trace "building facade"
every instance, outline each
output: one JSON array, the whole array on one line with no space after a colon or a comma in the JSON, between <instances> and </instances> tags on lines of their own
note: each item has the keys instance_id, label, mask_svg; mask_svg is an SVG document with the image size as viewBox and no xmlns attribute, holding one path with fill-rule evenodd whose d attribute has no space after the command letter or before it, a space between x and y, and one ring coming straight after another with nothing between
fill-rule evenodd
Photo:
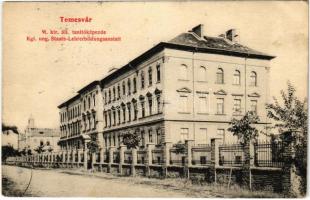
<instances>
[{"instance_id":1,"label":"building facade","mask_svg":"<svg viewBox=\"0 0 310 200\"><path fill-rule=\"evenodd\" d=\"M175 143L182 142L189 139L194 140L194 145L209 144L211 138L222 138L224 143L236 142L236 138L226 130L232 118L239 118L249 111L255 111L260 118L260 123L256 125L259 130L263 130L268 122L265 106L269 97L269 63L274 57L251 49L238 43L236 31L232 29L218 37L210 37L204 35L203 25L198 25L188 32L179 35L168 42L161 42L124 66L110 73L101 80L95 81L80 90L73 100L69 100L59 106L61 123L62 137L62 141L67 144L71 140L70 132L66 132L71 123L66 119L64 124L63 119L67 117L71 106L80 104L80 109L76 117L81 141L85 138L92 137L96 138L99 142L101 149L106 149L112 146L118 147L122 142L122 135L129 132L139 134L141 138L140 144L141 148L150 143L159 146L167 142Z\"/></svg>"},{"instance_id":2,"label":"building facade","mask_svg":"<svg viewBox=\"0 0 310 200\"><path fill-rule=\"evenodd\" d=\"M15 149L17 150L18 148L18 133L13 132L15 131L9 130L4 130L6 131L2 131L2 135L1 138L2 142L2 146L11 146Z\"/></svg>"},{"instance_id":3,"label":"building facade","mask_svg":"<svg viewBox=\"0 0 310 200\"><path fill-rule=\"evenodd\" d=\"M39 128L35 126L35 121L33 117L28 118L28 124L24 132L19 134L19 145L18 149L21 150L25 149L28 150L30 149L32 153L36 153L35 148L36 150L39 146L43 146L43 149L47 151L57 151L59 150L58 141L60 137L59 135L59 131L58 129L46 128Z\"/></svg>"}]
</instances>

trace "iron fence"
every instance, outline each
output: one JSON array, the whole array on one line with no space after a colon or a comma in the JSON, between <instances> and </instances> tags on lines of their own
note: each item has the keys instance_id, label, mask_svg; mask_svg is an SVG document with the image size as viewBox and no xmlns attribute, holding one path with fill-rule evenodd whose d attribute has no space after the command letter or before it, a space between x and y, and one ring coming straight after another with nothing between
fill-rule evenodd
<instances>
[{"instance_id":1,"label":"iron fence","mask_svg":"<svg viewBox=\"0 0 310 200\"><path fill-rule=\"evenodd\" d=\"M284 146L282 142L277 143L273 143L262 142L254 144L255 158L254 162L256 167L281 167L284 165L283 154L284 150Z\"/></svg>"},{"instance_id":2,"label":"iron fence","mask_svg":"<svg viewBox=\"0 0 310 200\"><path fill-rule=\"evenodd\" d=\"M244 157L244 148L242 145L238 144L233 144L229 145L220 145L219 148L219 165L239 166L241 166L243 165L245 160Z\"/></svg>"}]
</instances>

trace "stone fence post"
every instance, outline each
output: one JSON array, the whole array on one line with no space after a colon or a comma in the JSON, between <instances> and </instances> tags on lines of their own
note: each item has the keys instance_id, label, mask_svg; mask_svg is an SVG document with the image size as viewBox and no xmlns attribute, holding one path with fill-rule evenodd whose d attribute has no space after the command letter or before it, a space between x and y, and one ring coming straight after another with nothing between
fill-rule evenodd
<instances>
[{"instance_id":1,"label":"stone fence post","mask_svg":"<svg viewBox=\"0 0 310 200\"><path fill-rule=\"evenodd\" d=\"M186 149L187 153L186 151L187 155L187 161L185 167L185 173L188 179L190 175L189 173L189 169L192 165L192 147L194 143L194 140L190 139L186 140L185 143Z\"/></svg>"},{"instance_id":2,"label":"stone fence post","mask_svg":"<svg viewBox=\"0 0 310 200\"><path fill-rule=\"evenodd\" d=\"M122 176L123 173L122 166L124 163L124 152L126 148L126 146L122 144L120 145L119 156L119 172Z\"/></svg>"},{"instance_id":3,"label":"stone fence post","mask_svg":"<svg viewBox=\"0 0 310 200\"><path fill-rule=\"evenodd\" d=\"M111 169L113 161L113 154L116 148L117 147L111 146L110 145L109 152L109 156L108 169L111 174Z\"/></svg>"},{"instance_id":4,"label":"stone fence post","mask_svg":"<svg viewBox=\"0 0 310 200\"><path fill-rule=\"evenodd\" d=\"M147 176L150 176L150 164L151 166L153 162L152 161L152 151L155 147L155 144L153 143L149 143L145 146L147 147L146 152L146 164L145 162Z\"/></svg>"},{"instance_id":5,"label":"stone fence post","mask_svg":"<svg viewBox=\"0 0 310 200\"><path fill-rule=\"evenodd\" d=\"M243 149L244 153L244 160L242 172L242 178L244 183L248 186L251 191L252 189L252 180L251 167L255 166L254 165L255 153L254 145L254 141L247 141L244 145Z\"/></svg>"},{"instance_id":6,"label":"stone fence post","mask_svg":"<svg viewBox=\"0 0 310 200\"><path fill-rule=\"evenodd\" d=\"M132 148L132 156L131 171L131 175L133 176L137 175L136 174L135 166L137 165L137 149L136 148Z\"/></svg>"},{"instance_id":7,"label":"stone fence post","mask_svg":"<svg viewBox=\"0 0 310 200\"><path fill-rule=\"evenodd\" d=\"M211 181L214 181L216 185L217 181L217 174L216 170L219 166L220 157L219 156L219 147L223 142L222 138L212 138L211 141L211 160L213 167L210 168L211 176Z\"/></svg>"},{"instance_id":8,"label":"stone fence post","mask_svg":"<svg viewBox=\"0 0 310 200\"><path fill-rule=\"evenodd\" d=\"M283 133L285 139L283 141L283 158L284 164L282 168L282 185L284 193L290 196L299 197L297 198L303 197L301 193L302 183L302 178L301 176L297 174L297 170L295 164L294 165L295 154L296 150L294 145L297 141L294 141L293 133L290 131Z\"/></svg>"}]
</instances>

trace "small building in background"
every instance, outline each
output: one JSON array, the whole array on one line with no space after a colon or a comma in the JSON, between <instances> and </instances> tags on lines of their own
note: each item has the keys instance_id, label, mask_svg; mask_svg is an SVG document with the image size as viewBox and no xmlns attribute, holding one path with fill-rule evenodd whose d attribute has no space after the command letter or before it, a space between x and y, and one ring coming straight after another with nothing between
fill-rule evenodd
<instances>
[{"instance_id":1,"label":"small building in background","mask_svg":"<svg viewBox=\"0 0 310 200\"><path fill-rule=\"evenodd\" d=\"M15 149L18 149L18 133L15 132L11 130L4 130L6 131L2 131L2 146L11 146Z\"/></svg>"},{"instance_id":2,"label":"small building in background","mask_svg":"<svg viewBox=\"0 0 310 200\"><path fill-rule=\"evenodd\" d=\"M58 151L58 147L57 143L60 137L59 131L58 129L48 128L38 128L35 126L35 122L33 117L29 117L28 124L24 132L19 135L19 145L18 149L21 150L26 149L30 149L32 153L36 153L35 148L36 150L39 146L43 146L43 149L47 151Z\"/></svg>"}]
</instances>

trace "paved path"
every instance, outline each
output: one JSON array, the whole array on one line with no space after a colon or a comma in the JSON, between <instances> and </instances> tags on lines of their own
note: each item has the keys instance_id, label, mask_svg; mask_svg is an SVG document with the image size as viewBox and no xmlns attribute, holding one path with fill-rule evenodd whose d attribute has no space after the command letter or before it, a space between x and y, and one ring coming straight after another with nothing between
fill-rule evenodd
<instances>
[{"instance_id":1,"label":"paved path","mask_svg":"<svg viewBox=\"0 0 310 200\"><path fill-rule=\"evenodd\" d=\"M32 172L32 179L28 189L25 194L25 196L55 197L85 197L89 196L94 197L185 197L184 193L157 188L149 185L135 185L125 181L111 180L103 178L72 174L63 173L61 170L54 170L34 169ZM28 185L31 175L31 169L24 168L13 166L2 166L2 175L8 178L16 184L14 189L24 191Z\"/></svg>"}]
</instances>

